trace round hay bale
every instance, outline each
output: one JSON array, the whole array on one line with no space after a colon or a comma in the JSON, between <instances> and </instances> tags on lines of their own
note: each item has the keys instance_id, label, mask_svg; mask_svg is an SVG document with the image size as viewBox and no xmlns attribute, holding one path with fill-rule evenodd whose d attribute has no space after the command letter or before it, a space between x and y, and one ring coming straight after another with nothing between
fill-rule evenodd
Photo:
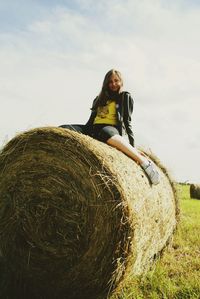
<instances>
[{"instance_id":1,"label":"round hay bale","mask_svg":"<svg viewBox=\"0 0 200 299\"><path fill-rule=\"evenodd\" d=\"M52 127L35 129L21 134L12 139L3 149L0 155L0 251L6 270L4 274L4 292L7 298L53 298L88 299L104 298L132 273L136 275L145 272L154 258L163 250L174 231L177 223L178 209L177 200L174 188L165 169L157 162L158 167L161 177L161 183L155 186L151 185L143 170L133 161L124 154L107 145L82 134L64 129Z\"/></svg>"},{"instance_id":2,"label":"round hay bale","mask_svg":"<svg viewBox=\"0 0 200 299\"><path fill-rule=\"evenodd\" d=\"M190 197L194 199L200 199L200 184L191 184L190 187Z\"/></svg>"}]
</instances>

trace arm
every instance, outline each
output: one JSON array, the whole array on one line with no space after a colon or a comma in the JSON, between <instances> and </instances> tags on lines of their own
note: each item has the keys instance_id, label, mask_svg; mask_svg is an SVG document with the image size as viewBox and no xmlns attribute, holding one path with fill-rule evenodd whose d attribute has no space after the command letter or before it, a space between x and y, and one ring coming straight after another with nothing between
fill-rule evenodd
<instances>
[{"instance_id":1,"label":"arm","mask_svg":"<svg viewBox=\"0 0 200 299\"><path fill-rule=\"evenodd\" d=\"M134 102L130 94L131 93L126 92L124 96L123 107L124 108L123 115L123 120L127 135L128 135L129 141L132 146L134 146L134 135L133 133L131 121L132 121L132 117Z\"/></svg>"}]
</instances>

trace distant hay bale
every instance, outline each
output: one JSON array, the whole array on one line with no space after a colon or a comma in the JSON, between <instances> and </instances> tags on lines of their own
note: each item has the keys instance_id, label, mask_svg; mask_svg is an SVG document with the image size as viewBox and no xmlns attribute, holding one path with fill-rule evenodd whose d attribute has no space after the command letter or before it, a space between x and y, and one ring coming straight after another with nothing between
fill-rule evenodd
<instances>
[{"instance_id":1,"label":"distant hay bale","mask_svg":"<svg viewBox=\"0 0 200 299\"><path fill-rule=\"evenodd\" d=\"M200 199L200 184L191 184L190 187L190 197L196 199Z\"/></svg>"},{"instance_id":2,"label":"distant hay bale","mask_svg":"<svg viewBox=\"0 0 200 299\"><path fill-rule=\"evenodd\" d=\"M141 167L121 152L103 143L81 134L60 128L50 128L35 129L16 136L4 148L0 154L0 245L1 257L5 268L3 282L3 286L0 291L7 298L54 298L85 299L104 298L132 273L136 275L145 272L154 258L162 251L171 237L176 227L179 209L174 187L164 167L157 163L161 178L160 184L152 186Z\"/></svg>"}]
</instances>

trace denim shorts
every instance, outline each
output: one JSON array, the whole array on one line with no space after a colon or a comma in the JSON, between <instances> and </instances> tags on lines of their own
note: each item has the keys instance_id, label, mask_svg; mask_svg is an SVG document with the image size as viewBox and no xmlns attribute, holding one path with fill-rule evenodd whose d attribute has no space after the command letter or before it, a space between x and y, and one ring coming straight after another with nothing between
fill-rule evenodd
<instances>
[{"instance_id":1,"label":"denim shorts","mask_svg":"<svg viewBox=\"0 0 200 299\"><path fill-rule=\"evenodd\" d=\"M58 127L60 127L74 131L84 134L89 135L94 138L105 143L106 143L108 139L115 135L120 135L119 131L118 126L109 125L105 124L96 124L92 126L93 127L89 129L89 132L85 125L77 124L72 124L68 125L62 125Z\"/></svg>"},{"instance_id":2,"label":"denim shorts","mask_svg":"<svg viewBox=\"0 0 200 299\"><path fill-rule=\"evenodd\" d=\"M106 143L108 139L115 135L120 135L119 132L119 130L117 126L110 125L104 124L96 124L94 125L93 126L93 137L98 140Z\"/></svg>"}]
</instances>

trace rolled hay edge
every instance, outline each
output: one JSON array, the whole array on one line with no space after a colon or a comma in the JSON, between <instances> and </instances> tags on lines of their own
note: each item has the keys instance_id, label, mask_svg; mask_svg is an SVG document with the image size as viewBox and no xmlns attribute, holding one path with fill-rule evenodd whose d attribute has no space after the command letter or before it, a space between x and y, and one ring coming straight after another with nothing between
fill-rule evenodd
<instances>
[{"instance_id":1,"label":"rolled hay edge","mask_svg":"<svg viewBox=\"0 0 200 299\"><path fill-rule=\"evenodd\" d=\"M193 199L200 199L200 184L191 184L190 187L190 197Z\"/></svg>"},{"instance_id":2,"label":"rolled hay edge","mask_svg":"<svg viewBox=\"0 0 200 299\"><path fill-rule=\"evenodd\" d=\"M39 128L20 134L11 140L3 149L0 155L0 247L7 269L7 277L9 282L4 289L4 293L12 288L14 293L25 298L58 298L78 298L105 298L109 292L114 291L121 281L125 281L131 272L136 275L145 272L156 255L161 252L173 234L177 224L179 212L178 203L174 185L167 172L155 156L151 155L158 167L161 177L161 183L156 186L151 186L143 171L137 164L122 153L109 146L84 135L64 129L48 127L49 128Z\"/></svg>"}]
</instances>

